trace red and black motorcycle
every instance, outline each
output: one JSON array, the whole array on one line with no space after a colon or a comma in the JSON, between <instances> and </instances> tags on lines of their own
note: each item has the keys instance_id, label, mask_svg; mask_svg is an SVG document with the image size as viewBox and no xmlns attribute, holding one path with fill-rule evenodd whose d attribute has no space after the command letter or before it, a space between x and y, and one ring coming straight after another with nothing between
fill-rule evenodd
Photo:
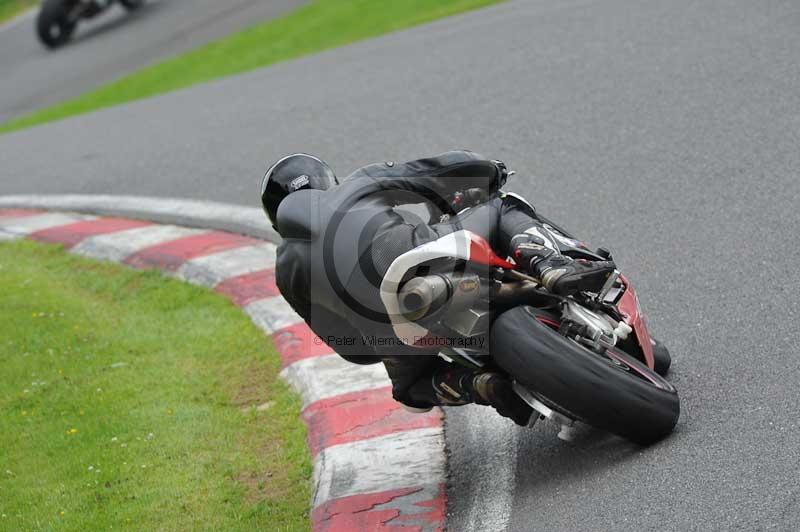
<instances>
[{"instance_id":1,"label":"red and black motorcycle","mask_svg":"<svg viewBox=\"0 0 800 532\"><path fill-rule=\"evenodd\" d=\"M381 284L381 297L398 338L411 345L440 348L440 356L451 363L506 372L518 393L535 411L530 423L546 418L560 425L559 438L571 440L576 420L642 444L652 443L671 433L680 415L678 391L664 378L670 364L669 351L650 336L634 288L626 277L616 270L598 293L580 292L568 298L548 292L535 279L518 270L512 258L498 257L484 238L463 229L405 253L394 261ZM548 221L545 226L563 254L582 260L608 260L611 254L604 250L593 251Z\"/></svg>"},{"instance_id":2,"label":"red and black motorcycle","mask_svg":"<svg viewBox=\"0 0 800 532\"><path fill-rule=\"evenodd\" d=\"M128 10L135 10L142 6L145 0L43 0L36 22L37 33L42 43L49 48L57 48L67 43L81 20L92 18L107 10L117 1Z\"/></svg>"}]
</instances>

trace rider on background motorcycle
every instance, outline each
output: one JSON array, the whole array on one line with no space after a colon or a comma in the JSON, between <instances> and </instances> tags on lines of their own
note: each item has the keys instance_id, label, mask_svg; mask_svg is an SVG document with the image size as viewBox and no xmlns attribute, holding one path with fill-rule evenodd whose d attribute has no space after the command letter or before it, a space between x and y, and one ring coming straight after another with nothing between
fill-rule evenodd
<instances>
[{"instance_id":1,"label":"rider on background motorcycle","mask_svg":"<svg viewBox=\"0 0 800 532\"><path fill-rule=\"evenodd\" d=\"M412 410L424 411L435 405L460 405L474 403L493 406L499 413L521 425L528 423L532 410L515 392L509 379L490 370L476 370L449 365L435 356L438 351L411 346L397 339L379 295L382 278L395 259L410 250L462 229L483 236L501 256L509 256L553 293L567 295L583 290L597 291L615 268L613 262L577 261L558 253L558 239L571 240L550 224L543 221L526 201L501 191L508 175L504 163L488 160L470 151L454 151L401 164L377 163L359 169L340 184L328 164L306 153L284 157L269 168L262 184L262 205L283 240L277 251L276 282L283 296L317 335L346 360L359 364L383 362L393 385L393 398ZM435 223L421 219L411 220L397 211L396 206L423 203L447 214L468 190L483 192L485 200L467 210Z\"/></svg>"}]
</instances>

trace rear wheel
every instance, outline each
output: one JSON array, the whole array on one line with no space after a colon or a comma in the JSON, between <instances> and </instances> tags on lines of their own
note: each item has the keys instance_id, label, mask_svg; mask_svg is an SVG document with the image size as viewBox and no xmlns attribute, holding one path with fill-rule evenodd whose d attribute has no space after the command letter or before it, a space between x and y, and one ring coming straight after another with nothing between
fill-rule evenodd
<instances>
[{"instance_id":1,"label":"rear wheel","mask_svg":"<svg viewBox=\"0 0 800 532\"><path fill-rule=\"evenodd\" d=\"M56 48L61 46L68 42L76 27L76 23L69 20L68 15L68 4L63 0L45 0L42 4L40 11L37 18L37 33L42 43L49 48Z\"/></svg>"},{"instance_id":2,"label":"rear wheel","mask_svg":"<svg viewBox=\"0 0 800 532\"><path fill-rule=\"evenodd\" d=\"M492 327L491 344L492 354L497 364L522 385L542 398L545 403L565 414L643 445L657 441L670 433L677 422L680 411L678 394L674 387L662 377L634 358L620 350L609 349L601 355L558 333L559 319L556 315L530 307L517 307L499 316Z\"/></svg>"}]
</instances>

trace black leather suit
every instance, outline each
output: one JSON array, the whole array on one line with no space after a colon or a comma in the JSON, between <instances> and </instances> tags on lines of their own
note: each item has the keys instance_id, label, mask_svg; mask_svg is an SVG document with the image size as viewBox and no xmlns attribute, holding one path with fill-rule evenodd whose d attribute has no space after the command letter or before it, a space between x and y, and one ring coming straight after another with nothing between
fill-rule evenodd
<instances>
[{"instance_id":1,"label":"black leather suit","mask_svg":"<svg viewBox=\"0 0 800 532\"><path fill-rule=\"evenodd\" d=\"M497 164L471 152L455 151L402 164L378 163L359 169L339 185L326 191L301 190L290 195L281 203L277 215L277 228L284 240L278 249L276 280L281 293L320 338L348 361L361 364L383 361L392 380L394 399L411 406L424 407L439 402L430 383L430 377L440 360L431 352L402 344L395 335L379 297L381 279L394 259L409 250L455 231L466 229L485 237L501 255L509 254L508 245L513 236L541 223L530 206L518 199L499 192L504 176ZM454 192L480 187L490 194L487 201L444 223L429 223L430 219L410 220L396 211L398 205L426 203L443 209Z\"/></svg>"}]
</instances>

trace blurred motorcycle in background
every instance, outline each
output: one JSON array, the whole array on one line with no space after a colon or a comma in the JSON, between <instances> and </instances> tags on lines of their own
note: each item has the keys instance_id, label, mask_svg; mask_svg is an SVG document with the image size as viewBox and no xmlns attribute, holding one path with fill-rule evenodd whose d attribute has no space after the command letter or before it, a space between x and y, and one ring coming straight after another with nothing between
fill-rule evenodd
<instances>
[{"instance_id":1,"label":"blurred motorcycle in background","mask_svg":"<svg viewBox=\"0 0 800 532\"><path fill-rule=\"evenodd\" d=\"M105 11L117 1L127 10L135 10L142 6L146 0L43 0L36 22L37 33L42 43L49 48L53 49L61 46L68 42L80 20L92 18Z\"/></svg>"}]
</instances>

